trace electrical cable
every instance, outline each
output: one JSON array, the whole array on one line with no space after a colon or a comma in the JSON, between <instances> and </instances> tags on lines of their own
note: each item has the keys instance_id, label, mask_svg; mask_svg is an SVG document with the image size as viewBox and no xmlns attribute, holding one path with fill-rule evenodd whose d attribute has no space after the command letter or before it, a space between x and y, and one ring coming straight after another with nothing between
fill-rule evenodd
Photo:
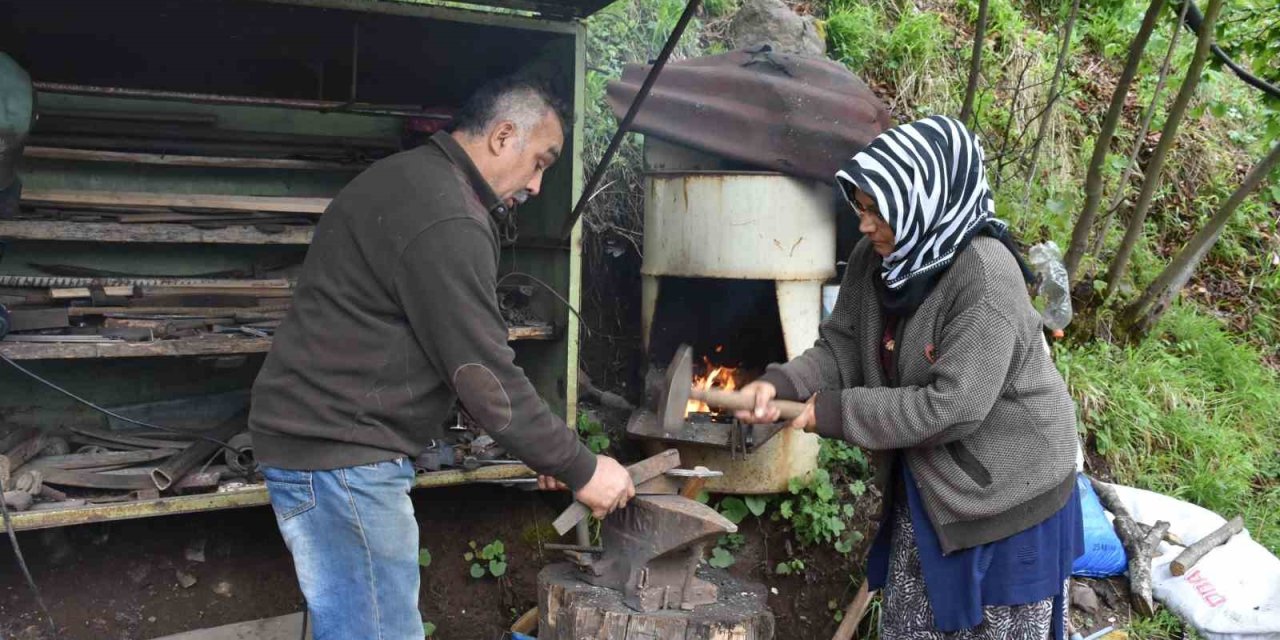
<instances>
[{"instance_id":1,"label":"electrical cable","mask_svg":"<svg viewBox=\"0 0 1280 640\"><path fill-rule=\"evenodd\" d=\"M139 426L190 437L210 442L230 451L237 452L234 448L224 441L198 433L155 424L127 417L100 406L68 390L20 365L1 352L0 359L19 371L44 385L65 395L76 401L109 417Z\"/></svg>"},{"instance_id":2,"label":"electrical cable","mask_svg":"<svg viewBox=\"0 0 1280 640\"><path fill-rule=\"evenodd\" d=\"M300 640L306 640L307 633L308 617L309 610L305 605L305 600L302 621L302 628L300 636Z\"/></svg>"},{"instance_id":3,"label":"electrical cable","mask_svg":"<svg viewBox=\"0 0 1280 640\"><path fill-rule=\"evenodd\" d=\"M9 509L3 498L3 494L6 489L4 479L0 476L0 511L3 515L3 521L11 543L16 559L25 578L28 586L32 592L40 609L49 625L53 638L58 638L58 629L33 578L23 555L14 530Z\"/></svg>"}]
</instances>

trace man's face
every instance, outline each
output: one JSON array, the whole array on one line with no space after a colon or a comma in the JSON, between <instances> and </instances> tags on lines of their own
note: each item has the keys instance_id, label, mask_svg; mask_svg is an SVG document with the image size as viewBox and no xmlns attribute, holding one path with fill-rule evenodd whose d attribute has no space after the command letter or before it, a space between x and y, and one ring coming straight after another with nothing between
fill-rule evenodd
<instances>
[{"instance_id":1,"label":"man's face","mask_svg":"<svg viewBox=\"0 0 1280 640\"><path fill-rule=\"evenodd\" d=\"M559 118L551 111L547 111L539 122L529 131L519 131L510 123L502 123L490 138L490 149L494 154L490 179L492 188L501 200L509 207L520 204L539 193L545 171L555 163L561 153L564 137ZM502 135L502 129L510 127L509 135Z\"/></svg>"}]
</instances>

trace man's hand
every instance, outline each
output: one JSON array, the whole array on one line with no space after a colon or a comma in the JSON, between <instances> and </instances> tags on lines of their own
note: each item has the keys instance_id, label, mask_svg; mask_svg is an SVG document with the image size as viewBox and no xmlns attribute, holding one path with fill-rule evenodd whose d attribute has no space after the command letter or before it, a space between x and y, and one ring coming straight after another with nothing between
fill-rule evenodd
<instances>
[{"instance_id":1,"label":"man's hand","mask_svg":"<svg viewBox=\"0 0 1280 640\"><path fill-rule=\"evenodd\" d=\"M575 494L575 499L590 509L597 519L603 518L614 510L625 507L628 501L635 496L635 487L627 470L614 459L606 456L597 456L597 464L595 472L589 482Z\"/></svg>"},{"instance_id":2,"label":"man's hand","mask_svg":"<svg viewBox=\"0 0 1280 640\"><path fill-rule=\"evenodd\" d=\"M569 490L567 485L551 476L539 475L537 479L537 482L539 490L548 491L560 491Z\"/></svg>"},{"instance_id":3,"label":"man's hand","mask_svg":"<svg viewBox=\"0 0 1280 640\"><path fill-rule=\"evenodd\" d=\"M754 411L735 411L735 417L740 421L750 424L770 424L779 421L779 410L772 403L777 394L777 389L773 384L762 381L754 381L743 387L740 392L754 399Z\"/></svg>"}]
</instances>

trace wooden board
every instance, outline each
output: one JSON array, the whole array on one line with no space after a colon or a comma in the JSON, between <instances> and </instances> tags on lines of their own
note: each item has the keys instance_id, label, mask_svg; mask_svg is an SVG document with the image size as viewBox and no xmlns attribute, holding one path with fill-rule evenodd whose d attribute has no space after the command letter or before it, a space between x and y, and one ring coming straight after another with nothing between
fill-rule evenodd
<instances>
[{"instance_id":1,"label":"wooden board","mask_svg":"<svg viewBox=\"0 0 1280 640\"><path fill-rule=\"evenodd\" d=\"M235 336L204 335L195 337L139 343L29 343L0 341L0 352L14 360L51 360L197 356L210 356L264 353L270 350L271 339ZM509 330L509 341L551 339L551 332L537 333L524 332L515 328Z\"/></svg>"},{"instance_id":2,"label":"wooden board","mask_svg":"<svg viewBox=\"0 0 1280 640\"><path fill-rule=\"evenodd\" d=\"M247 196L212 194L189 194L171 193L24 189L21 202L32 205L77 206L85 207L100 206L142 208L169 208L247 211L261 211L321 215L329 203L331 198Z\"/></svg>"},{"instance_id":3,"label":"wooden board","mask_svg":"<svg viewBox=\"0 0 1280 640\"><path fill-rule=\"evenodd\" d=\"M581 570L568 562L548 565L538 575L539 640L576 640L583 638L604 640L772 640L775 630L774 617L768 609L764 585L741 582L724 571L705 568L699 570L699 577L716 583L722 596L719 602L689 611L669 610L646 613L632 610L623 604L619 593L611 589L590 585L580 579Z\"/></svg>"},{"instance_id":4,"label":"wooden board","mask_svg":"<svg viewBox=\"0 0 1280 640\"><path fill-rule=\"evenodd\" d=\"M203 229L185 224L153 223L147 224L128 224L104 222L75 222L32 220L0 220L0 239L117 243L227 244L264 245L309 245L315 229L311 226L283 225L278 233L266 233L252 226L231 226L215 229Z\"/></svg>"},{"instance_id":5,"label":"wooden board","mask_svg":"<svg viewBox=\"0 0 1280 640\"><path fill-rule=\"evenodd\" d=\"M29 158L173 166L184 166L245 169L256 168L302 170L335 170L356 171L366 168L365 164L310 160L272 158L234 157L128 152L37 146L27 146L24 150L24 157Z\"/></svg>"}]
</instances>

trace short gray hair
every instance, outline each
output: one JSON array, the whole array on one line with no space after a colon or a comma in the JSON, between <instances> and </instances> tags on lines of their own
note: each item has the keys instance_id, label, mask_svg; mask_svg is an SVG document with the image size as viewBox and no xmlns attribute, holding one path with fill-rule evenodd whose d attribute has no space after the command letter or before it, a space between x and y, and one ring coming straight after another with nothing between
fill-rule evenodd
<instances>
[{"instance_id":1,"label":"short gray hair","mask_svg":"<svg viewBox=\"0 0 1280 640\"><path fill-rule=\"evenodd\" d=\"M499 121L512 121L521 133L529 133L550 110L556 115L564 131L568 130L569 113L566 105L555 96L545 84L528 78L509 76L487 83L474 93L454 116L452 129L471 135L484 135Z\"/></svg>"}]
</instances>

